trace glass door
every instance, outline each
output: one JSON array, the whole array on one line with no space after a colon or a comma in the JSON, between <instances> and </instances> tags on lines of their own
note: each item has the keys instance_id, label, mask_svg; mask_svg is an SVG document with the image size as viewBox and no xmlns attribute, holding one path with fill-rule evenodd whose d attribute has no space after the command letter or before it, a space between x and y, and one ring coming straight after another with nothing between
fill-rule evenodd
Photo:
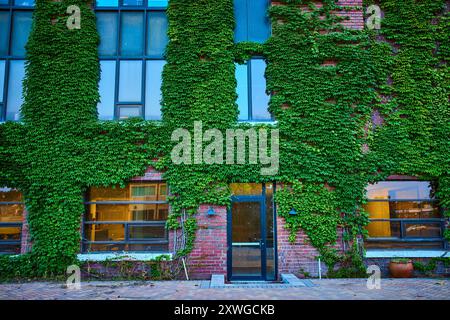
<instances>
[{"instance_id":1,"label":"glass door","mask_svg":"<svg viewBox=\"0 0 450 320\"><path fill-rule=\"evenodd\" d=\"M233 280L275 280L276 274L276 257L274 235L273 184L233 184L232 189L233 193L231 210L229 210L228 219L228 279Z\"/></svg>"}]
</instances>

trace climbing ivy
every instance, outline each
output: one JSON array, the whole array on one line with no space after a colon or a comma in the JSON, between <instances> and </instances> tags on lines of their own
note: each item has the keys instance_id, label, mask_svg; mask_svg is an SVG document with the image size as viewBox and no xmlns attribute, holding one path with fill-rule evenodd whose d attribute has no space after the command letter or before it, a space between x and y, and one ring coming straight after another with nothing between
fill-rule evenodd
<instances>
[{"instance_id":1,"label":"climbing ivy","mask_svg":"<svg viewBox=\"0 0 450 320\"><path fill-rule=\"evenodd\" d=\"M98 122L97 117L99 67L97 47L99 41L90 2L85 0L63 1L36 0L32 30L27 46L27 59L22 122L0 124L0 153L3 160L0 169L0 184L18 188L24 193L33 245L30 254L14 257L0 257L0 274L12 277L49 277L64 273L67 265L75 263L80 241L79 229L83 212L83 193L91 186L124 186L131 177L143 174L150 165L163 172L171 191L171 212L167 224L172 229L183 228L187 240L176 256L187 256L194 246L197 208L201 204L230 205L229 182L280 182L284 186L275 195L279 215L285 219L293 242L298 231L303 230L331 271L337 262L343 267L341 275L350 276L362 271L362 262L357 240L368 220L363 208L366 183L379 181L391 174L415 175L437 182L437 196L445 208L450 205L449 153L450 149L450 117L448 105L449 70L448 15L444 8L445 0L403 1L386 0L380 5L385 14L380 31L356 30L342 27L345 17L334 13L351 9L339 6L335 0L322 0L322 7L310 0L284 0L271 7L272 37L264 44L248 42L237 44L233 43L233 0L168 1L169 39L163 76L162 123L134 119L117 122ZM280 129L280 170L276 176L261 176L260 165L178 165L171 162L170 153L176 141L170 141L173 130L183 127L193 133L194 121L202 121L203 131L214 127L223 133L230 128ZM235 64L244 62L254 55L264 56L267 62L267 91L271 93L270 110L277 121L275 125L256 125L237 123ZM81 29L68 30L66 9L70 5L80 6L82 19ZM334 246L341 236L349 251L343 253ZM376 126L373 114L380 114L384 125ZM208 145L207 141L193 141L192 145ZM298 215L288 214L294 208Z\"/></svg>"}]
</instances>

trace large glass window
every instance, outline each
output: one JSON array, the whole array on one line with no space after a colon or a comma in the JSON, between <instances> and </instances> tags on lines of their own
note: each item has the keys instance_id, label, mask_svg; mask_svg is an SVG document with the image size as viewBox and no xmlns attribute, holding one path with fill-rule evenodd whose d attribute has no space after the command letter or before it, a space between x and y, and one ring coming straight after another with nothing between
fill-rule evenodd
<instances>
[{"instance_id":1,"label":"large glass window","mask_svg":"<svg viewBox=\"0 0 450 320\"><path fill-rule=\"evenodd\" d=\"M270 21L268 15L268 9L270 5L270 0L234 0L234 11L236 24L234 37L236 43L247 41L263 43L270 37L271 29Z\"/></svg>"},{"instance_id":2,"label":"large glass window","mask_svg":"<svg viewBox=\"0 0 450 320\"><path fill-rule=\"evenodd\" d=\"M0 254L19 254L21 247L21 235L24 207L21 193L16 190L8 188L0 188Z\"/></svg>"},{"instance_id":3,"label":"large glass window","mask_svg":"<svg viewBox=\"0 0 450 320\"><path fill-rule=\"evenodd\" d=\"M164 182L152 183L131 183L125 188L91 188L89 192L84 225L84 243L83 248L84 252L109 251L154 251L163 252L168 250L168 237L165 225L168 215L167 186Z\"/></svg>"},{"instance_id":4,"label":"large glass window","mask_svg":"<svg viewBox=\"0 0 450 320\"><path fill-rule=\"evenodd\" d=\"M97 26L100 36L99 52L102 70L100 84L100 101L98 105L99 119L103 120L124 119L132 117L142 117L149 120L161 120L161 84L162 68L165 62L164 57L165 49L168 41L167 32L168 24L165 9L168 1L160 1L122 0L114 2L113 0L98 0L96 8L97 20Z\"/></svg>"},{"instance_id":5,"label":"large glass window","mask_svg":"<svg viewBox=\"0 0 450 320\"><path fill-rule=\"evenodd\" d=\"M20 108L22 104L22 82L24 75L24 61L26 53L25 46L28 40L28 37L31 30L34 1L28 0L0 0L0 121L10 120L11 121L16 121L20 120Z\"/></svg>"},{"instance_id":6,"label":"large glass window","mask_svg":"<svg viewBox=\"0 0 450 320\"><path fill-rule=\"evenodd\" d=\"M270 97L266 91L266 83L265 74L266 64L263 59L254 58L250 60L245 64L236 66L237 96L238 94L237 102L239 109L239 121L271 121L272 117L268 110L268 108Z\"/></svg>"},{"instance_id":7,"label":"large glass window","mask_svg":"<svg viewBox=\"0 0 450 320\"><path fill-rule=\"evenodd\" d=\"M367 190L368 202L365 206L365 210L369 213L370 223L367 227L369 237L365 248L422 248L427 249L438 248L442 248L444 244L443 236L444 224L445 222L433 194L433 190L430 183L425 181L386 181L368 186Z\"/></svg>"}]
</instances>

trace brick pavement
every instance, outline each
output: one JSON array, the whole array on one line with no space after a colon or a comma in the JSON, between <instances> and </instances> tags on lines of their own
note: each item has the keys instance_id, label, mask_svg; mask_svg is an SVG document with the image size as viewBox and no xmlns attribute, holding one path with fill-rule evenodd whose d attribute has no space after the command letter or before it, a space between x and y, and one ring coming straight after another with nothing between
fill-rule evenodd
<instances>
[{"instance_id":1,"label":"brick pavement","mask_svg":"<svg viewBox=\"0 0 450 320\"><path fill-rule=\"evenodd\" d=\"M97 299L103 300L122 299L144 300L151 299L176 300L192 299L207 300L238 300L242 299L259 300L281 299L286 300L298 300L375 299L389 300L393 299L418 300L450 300L450 279L382 279L381 289L367 290L365 279L313 279L314 287L278 288L223 288L219 289L201 288L201 281L182 281L126 282L122 281L110 282L82 282L80 290L68 290L63 283L51 282L9 283L0 284L0 300L16 299L21 300L43 300Z\"/></svg>"}]
</instances>

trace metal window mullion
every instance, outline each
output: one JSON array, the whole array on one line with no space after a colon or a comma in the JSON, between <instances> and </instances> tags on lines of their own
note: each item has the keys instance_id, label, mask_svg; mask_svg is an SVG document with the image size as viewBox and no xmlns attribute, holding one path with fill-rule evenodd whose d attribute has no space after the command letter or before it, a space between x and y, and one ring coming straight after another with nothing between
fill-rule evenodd
<instances>
[{"instance_id":1,"label":"metal window mullion","mask_svg":"<svg viewBox=\"0 0 450 320\"><path fill-rule=\"evenodd\" d=\"M146 120L145 119L146 109L146 101L145 97L146 87L146 70L147 72L146 63L146 57L148 42L147 44L148 34L149 30L148 29L149 12L146 8L144 11L144 29L143 36L142 69L142 75L141 96L141 104L142 119ZM145 0L144 2L145 6L148 0Z\"/></svg>"},{"instance_id":2,"label":"metal window mullion","mask_svg":"<svg viewBox=\"0 0 450 320\"><path fill-rule=\"evenodd\" d=\"M122 21L122 17L120 7L117 11L117 25L118 27L116 39L116 58L115 56L116 64L115 81L114 104L114 119L117 120L119 119L119 112L118 108L119 94L120 61L121 49L121 43ZM118 0L121 1L123 0Z\"/></svg>"},{"instance_id":3,"label":"metal window mullion","mask_svg":"<svg viewBox=\"0 0 450 320\"><path fill-rule=\"evenodd\" d=\"M264 182L262 185L262 198L260 204L260 211L259 209L261 227L260 230L262 243L260 242L261 248L260 246L261 262L261 275L264 280L268 279L267 278L267 252L266 248L267 244L267 225L266 218L267 220L266 213L267 215L266 209L267 209L265 205L266 189L266 185Z\"/></svg>"},{"instance_id":4,"label":"metal window mullion","mask_svg":"<svg viewBox=\"0 0 450 320\"><path fill-rule=\"evenodd\" d=\"M2 121L6 121L7 108L8 102L9 77L10 67L10 62L12 37L13 15L13 10L11 6L11 8L5 12L9 11L8 35L7 42L7 50L5 60L5 66L4 85L3 100L2 105L3 103L3 108L1 113L0 116L0 120Z\"/></svg>"}]
</instances>

